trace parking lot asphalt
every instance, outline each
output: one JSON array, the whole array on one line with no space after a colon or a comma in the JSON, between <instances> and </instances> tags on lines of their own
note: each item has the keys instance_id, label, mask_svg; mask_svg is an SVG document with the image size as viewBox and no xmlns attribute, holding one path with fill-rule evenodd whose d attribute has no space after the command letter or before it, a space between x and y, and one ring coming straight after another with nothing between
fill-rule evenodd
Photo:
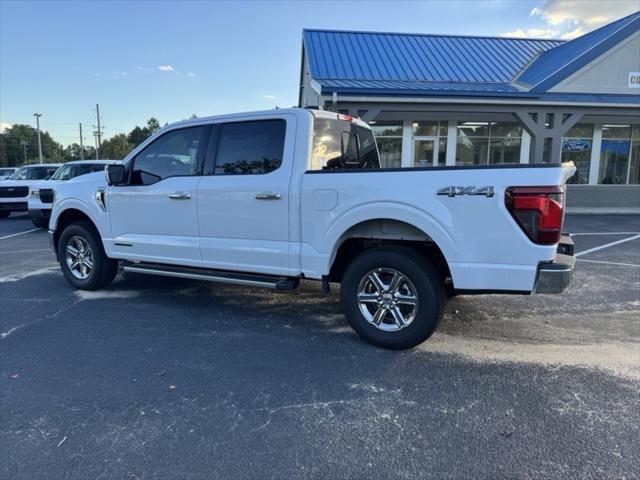
<instances>
[{"instance_id":1,"label":"parking lot asphalt","mask_svg":"<svg viewBox=\"0 0 640 480\"><path fill-rule=\"evenodd\" d=\"M566 230L574 233L578 260L572 290L559 296L462 296L451 299L438 332L421 346L406 352L383 351L364 343L348 328L339 310L337 288L323 296L317 283L305 282L293 294L134 274L120 275L109 289L96 292L75 292L64 280L48 247L45 230L9 236L33 229L27 218L0 219L0 478L22 479L401 478L506 478L529 479L640 478L640 237L640 216L576 216L567 217Z\"/></svg>"}]
</instances>

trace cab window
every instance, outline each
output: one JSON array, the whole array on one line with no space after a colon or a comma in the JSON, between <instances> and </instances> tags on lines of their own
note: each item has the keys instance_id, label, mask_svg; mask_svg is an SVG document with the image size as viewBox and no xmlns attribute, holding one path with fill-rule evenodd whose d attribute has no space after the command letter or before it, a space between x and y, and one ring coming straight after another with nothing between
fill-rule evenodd
<instances>
[{"instance_id":1,"label":"cab window","mask_svg":"<svg viewBox=\"0 0 640 480\"><path fill-rule=\"evenodd\" d=\"M338 170L380 168L379 157L373 133L368 129L348 122L330 119L316 118L314 124L314 132L311 165L310 170Z\"/></svg>"},{"instance_id":2,"label":"cab window","mask_svg":"<svg viewBox=\"0 0 640 480\"><path fill-rule=\"evenodd\" d=\"M197 170L197 155L205 130L205 126L197 126L171 131L156 139L134 158L130 183L140 185L152 184L168 177L196 175Z\"/></svg>"},{"instance_id":3,"label":"cab window","mask_svg":"<svg viewBox=\"0 0 640 480\"><path fill-rule=\"evenodd\" d=\"M218 145L215 157L215 174L219 175L240 174L267 174L279 168L282 163L285 139L286 123L283 119L273 120L253 121L222 124L220 128Z\"/></svg>"}]
</instances>

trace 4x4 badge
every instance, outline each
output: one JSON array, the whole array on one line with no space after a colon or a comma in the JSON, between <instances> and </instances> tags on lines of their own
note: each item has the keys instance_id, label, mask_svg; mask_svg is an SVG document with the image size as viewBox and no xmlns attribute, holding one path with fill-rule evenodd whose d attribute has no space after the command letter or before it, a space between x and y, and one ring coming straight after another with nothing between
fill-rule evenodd
<instances>
[{"instance_id":1,"label":"4x4 badge","mask_svg":"<svg viewBox=\"0 0 640 480\"><path fill-rule=\"evenodd\" d=\"M437 189L437 195L445 195L450 197L454 197L460 195L477 195L489 197L489 198L494 196L494 186L484 186L480 187L472 186L448 186Z\"/></svg>"}]
</instances>

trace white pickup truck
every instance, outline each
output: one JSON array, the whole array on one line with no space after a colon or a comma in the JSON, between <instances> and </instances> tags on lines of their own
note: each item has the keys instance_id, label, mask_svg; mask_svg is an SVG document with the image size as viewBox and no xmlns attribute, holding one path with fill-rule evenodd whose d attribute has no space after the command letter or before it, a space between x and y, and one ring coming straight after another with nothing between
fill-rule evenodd
<instances>
[{"instance_id":1,"label":"white pickup truck","mask_svg":"<svg viewBox=\"0 0 640 480\"><path fill-rule=\"evenodd\" d=\"M28 211L28 200L30 187L38 182L48 178L55 173L60 164L35 164L31 165L25 165L19 168L7 179L0 181L0 218L5 218L14 212L24 212Z\"/></svg>"},{"instance_id":2,"label":"white pickup truck","mask_svg":"<svg viewBox=\"0 0 640 480\"><path fill-rule=\"evenodd\" d=\"M165 127L134 150L121 164L107 166L107 174L91 173L57 186L49 227L51 241L66 279L76 288L93 290L109 285L119 270L289 290L295 288L301 279L319 280L326 292L331 282L341 282L341 305L350 325L372 344L393 349L411 348L428 338L438 325L447 295L481 293L562 293L570 284L574 263L572 240L562 235L565 182L575 167L553 164L381 169L375 140L367 124L349 116L317 110L285 109L189 120Z\"/></svg>"}]
</instances>

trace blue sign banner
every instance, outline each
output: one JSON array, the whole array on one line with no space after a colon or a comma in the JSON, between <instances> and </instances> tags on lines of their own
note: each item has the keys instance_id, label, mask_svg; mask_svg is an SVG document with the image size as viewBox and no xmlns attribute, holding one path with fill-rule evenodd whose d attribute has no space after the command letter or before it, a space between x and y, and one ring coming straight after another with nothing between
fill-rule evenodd
<instances>
[{"instance_id":1,"label":"blue sign banner","mask_svg":"<svg viewBox=\"0 0 640 480\"><path fill-rule=\"evenodd\" d=\"M601 145L601 152L607 151L614 154L628 154L630 150L630 140L604 140L603 138Z\"/></svg>"},{"instance_id":2,"label":"blue sign banner","mask_svg":"<svg viewBox=\"0 0 640 480\"><path fill-rule=\"evenodd\" d=\"M587 140L579 139L571 139L563 142L562 149L565 152L582 152L590 150L591 146L591 142Z\"/></svg>"}]
</instances>

